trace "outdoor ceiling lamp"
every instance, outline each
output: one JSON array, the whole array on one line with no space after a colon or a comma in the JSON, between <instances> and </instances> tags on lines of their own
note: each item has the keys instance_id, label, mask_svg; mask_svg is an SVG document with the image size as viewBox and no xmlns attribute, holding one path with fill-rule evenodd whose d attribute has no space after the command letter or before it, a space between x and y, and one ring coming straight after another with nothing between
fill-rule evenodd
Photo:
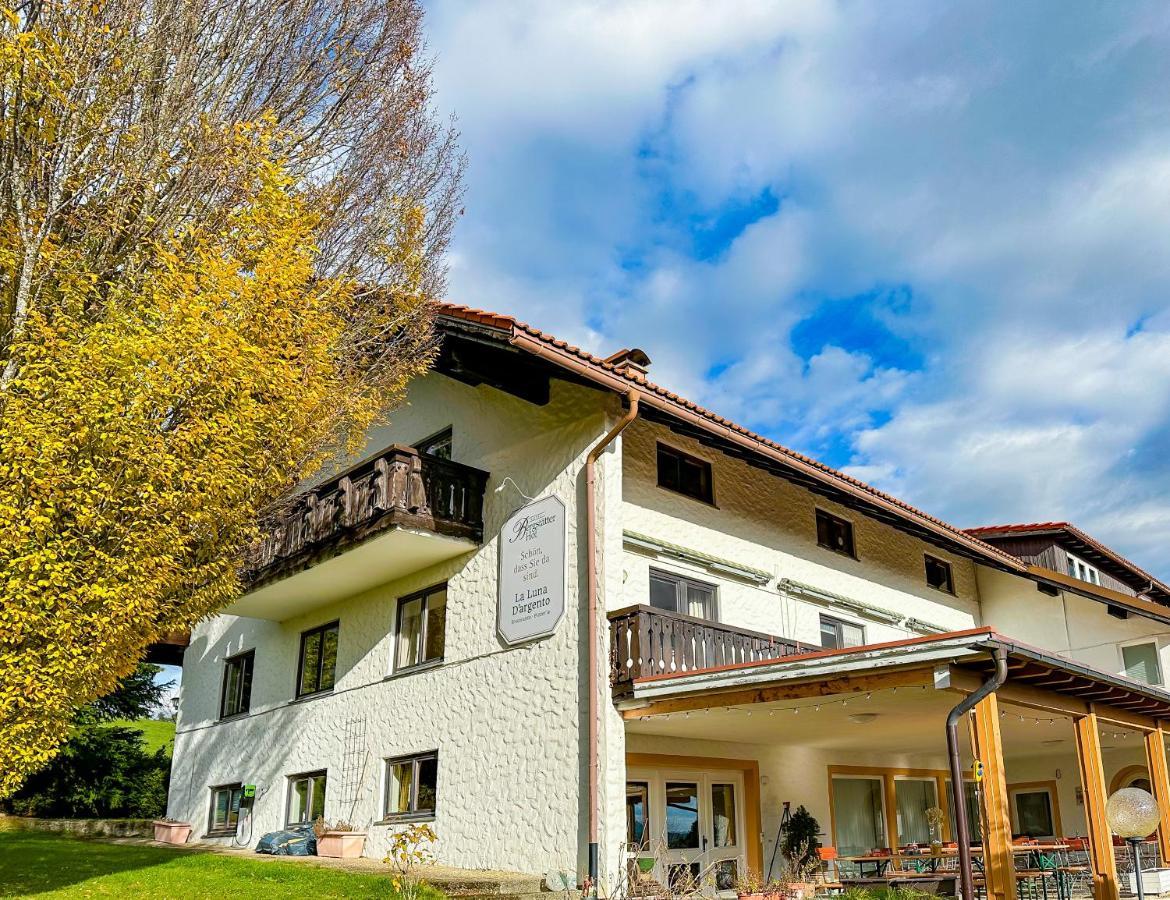
<instances>
[{"instance_id":1,"label":"outdoor ceiling lamp","mask_svg":"<svg viewBox=\"0 0 1170 900\"><path fill-rule=\"evenodd\" d=\"M1145 790L1131 787L1119 790L1109 797L1106 807L1106 819L1112 831L1129 843L1132 849L1134 864L1134 874L1138 900L1144 900L1144 889L1140 856L1140 842L1147 836L1155 831L1161 822L1157 804L1153 796Z\"/></svg>"}]
</instances>

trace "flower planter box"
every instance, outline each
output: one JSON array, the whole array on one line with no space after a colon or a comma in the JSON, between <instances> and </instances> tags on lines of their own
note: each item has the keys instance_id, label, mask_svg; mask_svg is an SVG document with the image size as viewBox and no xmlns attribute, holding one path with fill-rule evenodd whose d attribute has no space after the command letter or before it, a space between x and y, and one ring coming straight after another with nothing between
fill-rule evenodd
<instances>
[{"instance_id":1,"label":"flower planter box","mask_svg":"<svg viewBox=\"0 0 1170 900\"><path fill-rule=\"evenodd\" d=\"M190 823L175 822L153 821L154 841L170 844L181 845L187 843L191 830Z\"/></svg>"},{"instance_id":2,"label":"flower planter box","mask_svg":"<svg viewBox=\"0 0 1170 900\"><path fill-rule=\"evenodd\" d=\"M1143 892L1148 896L1160 895L1170 893L1170 868L1160 868L1156 869L1146 869L1141 872ZM1133 872L1128 875L1131 893L1136 894L1137 890L1136 877Z\"/></svg>"},{"instance_id":3,"label":"flower planter box","mask_svg":"<svg viewBox=\"0 0 1170 900\"><path fill-rule=\"evenodd\" d=\"M363 852L366 833L362 832L341 832L333 831L324 833L317 841L317 855L323 857L339 858L348 859L361 857Z\"/></svg>"}]
</instances>

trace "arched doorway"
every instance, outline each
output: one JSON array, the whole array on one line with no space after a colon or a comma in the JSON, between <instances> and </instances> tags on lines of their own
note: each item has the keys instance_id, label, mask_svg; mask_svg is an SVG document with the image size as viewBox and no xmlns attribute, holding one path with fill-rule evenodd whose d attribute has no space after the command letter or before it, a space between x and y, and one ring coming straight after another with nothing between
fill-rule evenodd
<instances>
[{"instance_id":1,"label":"arched doorway","mask_svg":"<svg viewBox=\"0 0 1170 900\"><path fill-rule=\"evenodd\" d=\"M1148 792L1152 791L1148 770L1145 766L1135 766L1124 767L1116 773L1110 783L1109 793L1111 794L1123 788L1136 787Z\"/></svg>"}]
</instances>

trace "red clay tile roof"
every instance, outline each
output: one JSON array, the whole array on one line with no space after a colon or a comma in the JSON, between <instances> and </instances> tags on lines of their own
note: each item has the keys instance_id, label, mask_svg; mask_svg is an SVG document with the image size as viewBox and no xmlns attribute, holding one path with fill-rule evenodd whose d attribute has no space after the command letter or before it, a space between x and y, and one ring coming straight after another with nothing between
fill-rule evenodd
<instances>
[{"instance_id":1,"label":"red clay tile roof","mask_svg":"<svg viewBox=\"0 0 1170 900\"><path fill-rule=\"evenodd\" d=\"M1097 540L1071 523L1055 522L1026 523L984 526L966 529L967 533L982 540L1017 535L1026 535L1063 533L1088 546L1117 565L1129 571L1132 575L1154 587L1166 595L1170 595L1170 587L1123 556Z\"/></svg>"},{"instance_id":2,"label":"red clay tile roof","mask_svg":"<svg viewBox=\"0 0 1170 900\"><path fill-rule=\"evenodd\" d=\"M962 530L844 473L759 435L652 382L642 373L626 368L620 368L578 347L509 316L449 303L436 304L436 315L474 323L515 334L519 333L585 364L587 369L608 381L617 379L634 389L651 394L671 405L696 415L713 427L721 427L755 444L767 455L778 457L827 484L833 485L849 493L865 495L904 518L963 546L1003 568L1025 571L1026 567L1014 556ZM602 384L606 387L615 388L615 384Z\"/></svg>"}]
</instances>

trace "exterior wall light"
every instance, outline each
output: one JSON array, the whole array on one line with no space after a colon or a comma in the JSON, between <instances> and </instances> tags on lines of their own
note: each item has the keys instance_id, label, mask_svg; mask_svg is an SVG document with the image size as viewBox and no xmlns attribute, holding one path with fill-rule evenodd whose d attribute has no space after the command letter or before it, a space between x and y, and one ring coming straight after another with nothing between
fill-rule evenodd
<instances>
[{"instance_id":1,"label":"exterior wall light","mask_svg":"<svg viewBox=\"0 0 1170 900\"><path fill-rule=\"evenodd\" d=\"M1147 836L1155 831L1160 823L1160 816L1156 800L1150 793L1142 789L1130 787L1121 789L1109 797L1106 806L1106 819L1112 831L1129 843L1133 854L1137 899L1144 900L1144 889L1140 855L1140 843Z\"/></svg>"}]
</instances>

